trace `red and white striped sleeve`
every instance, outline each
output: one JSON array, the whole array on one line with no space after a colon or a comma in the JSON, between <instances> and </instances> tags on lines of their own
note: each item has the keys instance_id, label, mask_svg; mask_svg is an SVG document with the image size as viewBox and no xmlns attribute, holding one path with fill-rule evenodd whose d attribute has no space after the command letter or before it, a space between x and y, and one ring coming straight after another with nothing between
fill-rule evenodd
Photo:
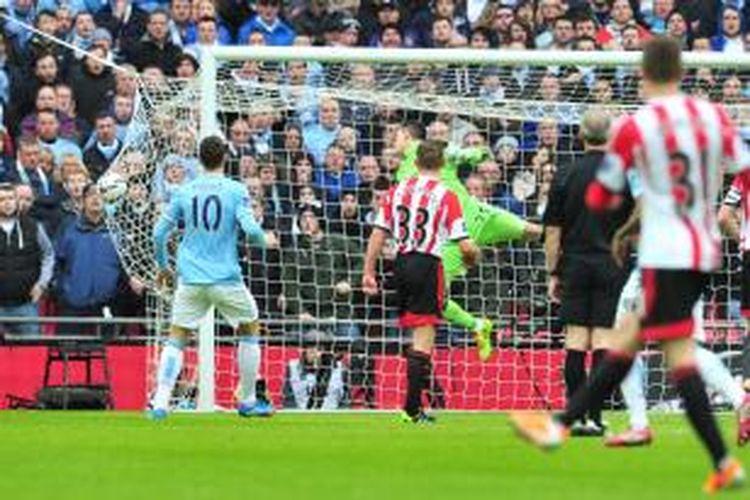
<instances>
[{"instance_id":1,"label":"red and white striped sleeve","mask_svg":"<svg viewBox=\"0 0 750 500\"><path fill-rule=\"evenodd\" d=\"M716 104L715 108L718 115L720 128L722 147L722 153L727 171L730 173L736 173L750 169L750 153L741 138L731 118L724 107L720 104Z\"/></svg>"},{"instance_id":2,"label":"red and white striped sleeve","mask_svg":"<svg viewBox=\"0 0 750 500\"><path fill-rule=\"evenodd\" d=\"M746 183L745 181L746 173L740 173L734 177L733 181L722 203L728 206L737 208L741 206Z\"/></svg>"},{"instance_id":3,"label":"red and white striped sleeve","mask_svg":"<svg viewBox=\"0 0 750 500\"><path fill-rule=\"evenodd\" d=\"M393 204L393 198L398 185L391 187L386 195L384 196L379 205L373 225L391 233L393 233L394 229L393 212L392 208Z\"/></svg>"},{"instance_id":4,"label":"red and white striped sleeve","mask_svg":"<svg viewBox=\"0 0 750 500\"><path fill-rule=\"evenodd\" d=\"M597 175L597 180L611 192L622 192L625 188L627 180L626 175L627 170L635 166L635 151L643 146L643 138L634 116L625 116L615 124L604 161Z\"/></svg>"},{"instance_id":5,"label":"red and white striped sleeve","mask_svg":"<svg viewBox=\"0 0 750 500\"><path fill-rule=\"evenodd\" d=\"M454 193L447 190L441 203L445 204L445 218L448 231L448 239L453 241L465 239L469 237L464 221L462 208L458 198Z\"/></svg>"}]
</instances>

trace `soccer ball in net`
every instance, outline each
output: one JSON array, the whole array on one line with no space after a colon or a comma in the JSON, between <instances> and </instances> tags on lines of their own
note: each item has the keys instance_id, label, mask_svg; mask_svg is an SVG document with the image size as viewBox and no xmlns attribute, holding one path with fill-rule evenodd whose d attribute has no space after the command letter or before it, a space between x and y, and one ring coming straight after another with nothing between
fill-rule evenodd
<instances>
[{"instance_id":1,"label":"soccer ball in net","mask_svg":"<svg viewBox=\"0 0 750 500\"><path fill-rule=\"evenodd\" d=\"M120 201L127 191L127 181L121 174L114 172L109 172L100 178L97 183L105 203L110 204L114 204Z\"/></svg>"}]
</instances>

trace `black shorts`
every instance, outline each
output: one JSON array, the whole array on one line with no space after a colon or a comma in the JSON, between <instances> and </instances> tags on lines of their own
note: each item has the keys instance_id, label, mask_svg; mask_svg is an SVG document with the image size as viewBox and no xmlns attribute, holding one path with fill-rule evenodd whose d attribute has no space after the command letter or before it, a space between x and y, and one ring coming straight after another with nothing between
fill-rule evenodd
<instances>
[{"instance_id":1,"label":"black shorts","mask_svg":"<svg viewBox=\"0 0 750 500\"><path fill-rule=\"evenodd\" d=\"M741 313L744 318L750 318L750 251L746 251L742 253L741 294Z\"/></svg>"},{"instance_id":2,"label":"black shorts","mask_svg":"<svg viewBox=\"0 0 750 500\"><path fill-rule=\"evenodd\" d=\"M620 293L627 277L627 272L618 266L609 255L573 255L564 256L561 278L562 293L560 315L563 324L593 328L613 328Z\"/></svg>"},{"instance_id":3,"label":"black shorts","mask_svg":"<svg viewBox=\"0 0 750 500\"><path fill-rule=\"evenodd\" d=\"M399 312L399 320L401 328L413 328L421 326L436 325L441 323L445 290L442 263L440 259L430 255L418 253L412 253L398 256L395 263L394 276L394 281Z\"/></svg>"},{"instance_id":4,"label":"black shorts","mask_svg":"<svg viewBox=\"0 0 750 500\"><path fill-rule=\"evenodd\" d=\"M695 326L693 316L693 311L696 303L700 298L709 280L709 275L700 271L686 270L642 269L642 278L644 314L642 322L641 337L643 341L658 341L692 337Z\"/></svg>"}]
</instances>

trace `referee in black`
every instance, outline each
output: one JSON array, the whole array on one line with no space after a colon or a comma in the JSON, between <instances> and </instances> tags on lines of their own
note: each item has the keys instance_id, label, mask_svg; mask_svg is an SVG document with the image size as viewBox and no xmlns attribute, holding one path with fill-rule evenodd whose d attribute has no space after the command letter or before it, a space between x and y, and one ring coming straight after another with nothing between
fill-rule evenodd
<instances>
[{"instance_id":1,"label":"referee in black","mask_svg":"<svg viewBox=\"0 0 750 500\"><path fill-rule=\"evenodd\" d=\"M619 267L611 257L610 242L615 232L627 219L633 204L631 196L617 211L598 214L591 213L585 205L585 193L604 158L610 124L609 116L600 111L590 110L583 116L579 134L584 146L584 155L573 164L558 169L553 180L544 216L546 265L549 279L548 294L551 301L560 303L560 316L565 329L565 342L566 354L564 372L567 396L574 394L578 388L586 383L585 363L587 352L592 350L592 372L603 358L610 341L619 295L627 276L627 271ZM605 430L601 418L601 406L589 408L588 420L579 422L570 429L573 435L603 435Z\"/></svg>"}]
</instances>

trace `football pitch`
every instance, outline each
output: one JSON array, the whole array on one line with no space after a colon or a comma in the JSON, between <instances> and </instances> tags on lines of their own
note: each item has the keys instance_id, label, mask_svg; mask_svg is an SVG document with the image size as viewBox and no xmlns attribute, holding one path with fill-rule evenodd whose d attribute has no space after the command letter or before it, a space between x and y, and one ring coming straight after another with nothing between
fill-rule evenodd
<instances>
[{"instance_id":1,"label":"football pitch","mask_svg":"<svg viewBox=\"0 0 750 500\"><path fill-rule=\"evenodd\" d=\"M517 440L503 414L441 414L434 426L414 426L397 422L394 414L280 414L270 419L240 419L232 414L200 415L175 414L164 422L152 422L137 413L76 412L0 412L0 499L10 500L34 498L57 499L213 499L236 498L259 499L538 499L700 499L700 487L708 472L708 459L680 415L654 415L656 442L650 448L606 450L597 438L571 440L563 449L546 454ZM731 416L721 417L725 438L733 440L735 426ZM732 451L746 466L750 465L750 449L737 450L733 444ZM622 429L624 421L621 415L608 415L611 422ZM728 495L732 498L750 498L750 489Z\"/></svg>"}]
</instances>

